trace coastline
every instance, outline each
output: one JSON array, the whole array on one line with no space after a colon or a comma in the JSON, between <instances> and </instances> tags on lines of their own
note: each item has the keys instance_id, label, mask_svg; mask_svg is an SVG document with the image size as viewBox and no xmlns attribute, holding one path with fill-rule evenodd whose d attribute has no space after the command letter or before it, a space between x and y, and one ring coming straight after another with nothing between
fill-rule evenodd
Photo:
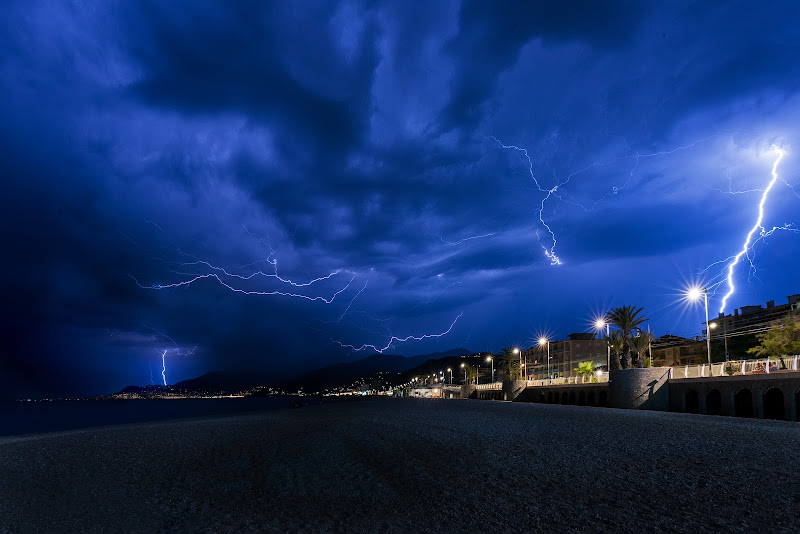
<instances>
[{"instance_id":1,"label":"coastline","mask_svg":"<svg viewBox=\"0 0 800 534\"><path fill-rule=\"evenodd\" d=\"M0 532L54 531L89 532L386 532L433 531L686 532L788 532L800 530L800 486L794 481L800 465L800 425L784 422L568 406L453 400L384 399L310 406L298 409L89 429L0 441Z\"/></svg>"}]
</instances>

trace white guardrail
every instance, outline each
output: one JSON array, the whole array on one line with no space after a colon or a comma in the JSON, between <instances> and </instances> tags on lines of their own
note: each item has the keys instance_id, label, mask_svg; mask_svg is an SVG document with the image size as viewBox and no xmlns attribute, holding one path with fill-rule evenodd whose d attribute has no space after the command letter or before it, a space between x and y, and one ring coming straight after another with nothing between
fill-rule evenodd
<instances>
[{"instance_id":1,"label":"white guardrail","mask_svg":"<svg viewBox=\"0 0 800 534\"><path fill-rule=\"evenodd\" d=\"M800 370L800 355L783 357L749 360L742 360L705 364L678 366L670 366L670 378L680 379L699 378L753 374L767 374L775 372L791 371L795 372Z\"/></svg>"},{"instance_id":2,"label":"white guardrail","mask_svg":"<svg viewBox=\"0 0 800 534\"><path fill-rule=\"evenodd\" d=\"M669 366L670 378L679 379L701 378L753 374L767 374L777 372L795 372L800 371L800 355L788 356L789 357L731 361L708 364L702 364L679 366ZM575 377L562 377L550 379L527 380L527 387L589 384L594 383L607 383L609 379L609 374L604 372L589 377L585 376ZM502 381L476 385L477 390L502 390Z\"/></svg>"}]
</instances>

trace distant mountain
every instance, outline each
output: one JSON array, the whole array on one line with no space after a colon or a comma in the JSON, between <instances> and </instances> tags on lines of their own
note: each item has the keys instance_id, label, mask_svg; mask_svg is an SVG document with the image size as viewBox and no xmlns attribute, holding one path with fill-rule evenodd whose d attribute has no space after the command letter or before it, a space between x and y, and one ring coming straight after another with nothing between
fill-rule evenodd
<instances>
[{"instance_id":1,"label":"distant mountain","mask_svg":"<svg viewBox=\"0 0 800 534\"><path fill-rule=\"evenodd\" d=\"M215 371L204 374L198 377L185 380L176 383L172 387L176 389L181 389L193 391L217 391L232 392L244 390L259 386L269 386L273 379L265 374L260 373L227 372L219 371Z\"/></svg>"},{"instance_id":2,"label":"distant mountain","mask_svg":"<svg viewBox=\"0 0 800 534\"><path fill-rule=\"evenodd\" d=\"M133 385L125 387L119 393L134 393L141 394L173 391L177 390L197 392L233 393L261 386L270 385L270 378L264 374L224 372L214 371L197 377L181 381L167 386L157 385L137 386Z\"/></svg>"},{"instance_id":3,"label":"distant mountain","mask_svg":"<svg viewBox=\"0 0 800 534\"><path fill-rule=\"evenodd\" d=\"M411 370L424 368L427 362L453 358L473 353L467 349L457 348L446 351L408 357L377 353L353 362L343 362L310 371L284 382L279 386L286 391L296 391L302 388L306 392L313 392L351 384L361 379L372 377L382 372L391 374L406 373ZM196 392L224 392L231 393L250 389L260 386L275 386L274 379L262 373L250 373L215 371L197 377L181 381L169 386L152 385L144 386L129 386L123 389L121 393L137 393L176 390L182 390ZM436 366L436 362L431 362L429 366Z\"/></svg>"},{"instance_id":4,"label":"distant mountain","mask_svg":"<svg viewBox=\"0 0 800 534\"><path fill-rule=\"evenodd\" d=\"M377 353L354 362L342 362L311 371L298 376L281 384L282 388L288 391L296 390L302 387L304 391L309 392L318 391L351 384L361 379L366 379L380 372L398 374L419 366L430 360L470 354L469 349L457 348L446 351L408 357Z\"/></svg>"}]
</instances>

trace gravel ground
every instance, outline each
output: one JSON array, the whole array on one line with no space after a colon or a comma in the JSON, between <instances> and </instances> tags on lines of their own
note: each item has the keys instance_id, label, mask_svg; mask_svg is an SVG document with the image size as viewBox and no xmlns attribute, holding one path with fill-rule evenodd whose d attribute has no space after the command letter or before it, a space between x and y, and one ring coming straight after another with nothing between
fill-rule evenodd
<instances>
[{"instance_id":1,"label":"gravel ground","mask_svg":"<svg viewBox=\"0 0 800 534\"><path fill-rule=\"evenodd\" d=\"M582 407L477 401L387 399L316 406L253 415L113 427L22 438L0 439L0 532L524 532L800 532L800 424L783 422Z\"/></svg>"}]
</instances>

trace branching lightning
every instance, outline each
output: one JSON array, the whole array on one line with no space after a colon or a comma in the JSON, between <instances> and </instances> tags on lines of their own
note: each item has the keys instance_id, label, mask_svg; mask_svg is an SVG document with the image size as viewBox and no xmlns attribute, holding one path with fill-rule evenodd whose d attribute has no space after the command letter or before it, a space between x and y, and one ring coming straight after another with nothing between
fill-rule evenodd
<instances>
[{"instance_id":1,"label":"branching lightning","mask_svg":"<svg viewBox=\"0 0 800 534\"><path fill-rule=\"evenodd\" d=\"M777 168L785 154L784 150L774 147L778 155L772 166L771 174L772 178L763 192L758 207L758 216L756 222L747 234L741 249L735 256L731 257L727 267L727 275L723 281L727 281L728 290L722 299L720 308L720 312L724 313L728 299L734 293L735 289L733 280L734 268L745 254L750 260L749 251L756 242L770 235L777 230L781 229L786 230L797 231L788 225L781 227L774 227L768 231L761 225L764 218L764 207L769 194L778 179ZM760 230L758 238L751 244L752 239L757 230Z\"/></svg>"},{"instance_id":2,"label":"branching lightning","mask_svg":"<svg viewBox=\"0 0 800 534\"><path fill-rule=\"evenodd\" d=\"M557 245L556 235L544 219L543 214L545 203L558 189L563 184L558 184L552 188L543 188L535 176L533 170L533 163L526 149L513 145L506 145L492 135L492 139L499 144L502 149L512 149L522 153L528 162L528 167L529 173L534 183L540 192L545 193L540 205L538 213L539 220L549 233L553 244L548 248L544 246L542 247L546 256L550 261L552 265L560 265L561 261L554 251Z\"/></svg>"},{"instance_id":3,"label":"branching lightning","mask_svg":"<svg viewBox=\"0 0 800 534\"><path fill-rule=\"evenodd\" d=\"M165 373L166 372L165 361L165 355L166 357L167 350L165 349L162 354L162 377L164 386L166 386L167 385Z\"/></svg>"},{"instance_id":4,"label":"branching lightning","mask_svg":"<svg viewBox=\"0 0 800 534\"><path fill-rule=\"evenodd\" d=\"M306 282L296 282L279 274L278 269L278 260L274 258L275 251L270 244L249 230L243 225L245 232L251 236L258 238L264 246L270 250L269 257L244 265L239 269L261 263L267 263L272 266L271 272L259 270L246 275L238 274L204 260L200 260L178 249L179 254L194 260L186 262L173 263L184 270L188 267L196 267L199 272L183 272L177 269L172 269L173 273L180 276L189 277L181 281L165 284L156 283L147 285L139 282L133 275L128 274L140 288L160 290L188 286L204 279L214 279L222 286L233 292L247 295L270 296L282 296L313 301L319 301L329 304L333 302L337 296L348 289L357 276L353 273L342 269L337 269L324 276L318 277ZM353 275L348 282L329 297L309 295L297 291L265 290L257 290L241 287L240 283L247 283L259 278L271 279L284 285L296 289L307 288L315 284L329 280L345 272Z\"/></svg>"},{"instance_id":5,"label":"branching lightning","mask_svg":"<svg viewBox=\"0 0 800 534\"><path fill-rule=\"evenodd\" d=\"M635 152L603 162L598 161L571 173L562 181L550 188L543 187L534 175L532 162L527 149L514 145L506 145L494 136L490 136L501 148L515 150L523 154L528 163L528 171L538 191L544 194L538 209L538 217L541 224L548 232L552 243L550 247L543 246L544 255L550 260L551 265L561 265L561 260L556 253L557 239L555 234L551 227L545 220L543 214L546 202L552 198L580 207L587 212L591 212L601 202L612 196L616 195L630 183L642 159L666 156L691 148L698 144L709 140L728 130L724 129L712 135L672 149L648 153ZM570 182L573 177L594 168L613 164L628 159L633 159L634 163L628 172L627 181L621 186L612 188L612 192L605 195L594 203L588 208L582 204L565 198L559 194L559 190Z\"/></svg>"},{"instance_id":6,"label":"branching lightning","mask_svg":"<svg viewBox=\"0 0 800 534\"><path fill-rule=\"evenodd\" d=\"M329 297L305 295L301 293L287 292L276 290L269 291L249 290L235 287L227 283L216 273L205 273L207 274L196 275L189 279L184 281L167 284L161 284L143 285L133 276L129 275L136 283L140 287L144 289L153 289L160 290L181 287L190 285L202 279L215 279L219 284L233 292L247 295L270 296L276 295L302 299L313 301L321 301L327 304L332 303L338 295L347 290L355 279L356 275L352 276L345 286L335 292ZM297 284L287 280L287 282L296 287L305 287L318 281L328 279L340 272L338 271L304 284ZM257 273L248 277L237 275L229 275L231 276L247 280L258 274Z\"/></svg>"},{"instance_id":7,"label":"branching lightning","mask_svg":"<svg viewBox=\"0 0 800 534\"><path fill-rule=\"evenodd\" d=\"M351 349L355 352L357 352L370 348L378 353L382 353L396 343L401 343L413 340L418 341L425 339L442 337L450 333L450 332L458 321L463 315L462 311L453 321L447 330L441 333L435 334L426 334L419 336L410 335L402 338L392 335L386 345L381 347L371 344L365 344L359 347L349 344L344 344L338 341L333 341L342 347Z\"/></svg>"}]
</instances>

